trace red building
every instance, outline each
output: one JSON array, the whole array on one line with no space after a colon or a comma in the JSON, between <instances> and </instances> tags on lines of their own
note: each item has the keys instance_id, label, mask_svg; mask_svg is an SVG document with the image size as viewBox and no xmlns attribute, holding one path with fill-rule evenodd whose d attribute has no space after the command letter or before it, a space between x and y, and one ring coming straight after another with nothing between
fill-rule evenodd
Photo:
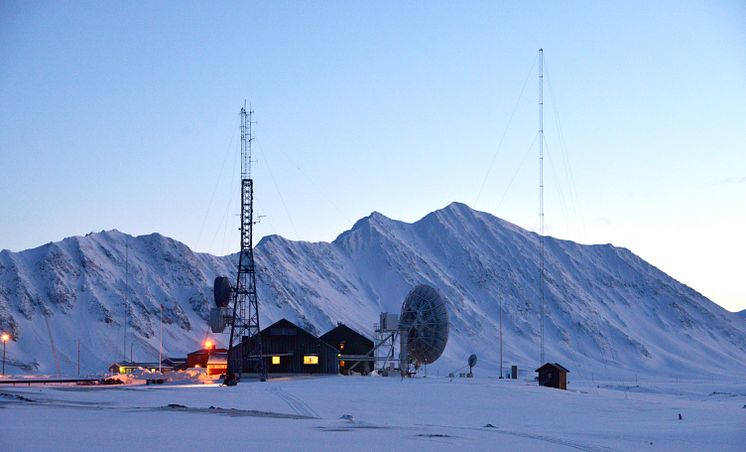
<instances>
[{"instance_id":1,"label":"red building","mask_svg":"<svg viewBox=\"0 0 746 452\"><path fill-rule=\"evenodd\" d=\"M209 348L205 348L192 352L187 355L187 368L206 368L209 375L220 375L226 372L227 368L227 349L219 348L212 344Z\"/></svg>"}]
</instances>

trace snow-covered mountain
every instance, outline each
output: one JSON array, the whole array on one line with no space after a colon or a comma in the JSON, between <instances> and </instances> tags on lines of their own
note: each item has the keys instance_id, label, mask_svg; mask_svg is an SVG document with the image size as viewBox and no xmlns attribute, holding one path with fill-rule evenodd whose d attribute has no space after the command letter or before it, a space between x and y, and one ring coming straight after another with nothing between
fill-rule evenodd
<instances>
[{"instance_id":1,"label":"snow-covered mountain","mask_svg":"<svg viewBox=\"0 0 746 452\"><path fill-rule=\"evenodd\" d=\"M322 333L341 321L373 338L373 324L381 311L397 312L410 287L424 282L438 288L448 303L452 332L444 356L429 371L446 373L464 365L469 354L477 353L484 371L498 372L500 303L503 308L505 365L514 364L530 372L539 362L540 236L503 220L456 202L409 225L375 213L361 220L331 243L291 241L278 236L266 236L256 247L261 322L264 326L284 316L315 333ZM234 274L236 255L220 257L193 252L184 244L157 234L132 237L115 230L74 237L18 253L0 252L0 328L10 331L15 339L7 345L10 372L56 372L55 348L61 374L74 374L79 339L82 371L99 372L123 355L125 308L130 319L126 355L132 350L135 360L158 360L160 304L164 307L164 347L168 356L180 356L197 348L209 332L205 320L212 305L212 282L215 276ZM606 374L717 375L746 370L746 322L675 280L626 249L607 245L584 245L548 237L544 239L546 254L546 358L569 367L575 377ZM128 273L130 292L126 293Z\"/></svg>"}]
</instances>

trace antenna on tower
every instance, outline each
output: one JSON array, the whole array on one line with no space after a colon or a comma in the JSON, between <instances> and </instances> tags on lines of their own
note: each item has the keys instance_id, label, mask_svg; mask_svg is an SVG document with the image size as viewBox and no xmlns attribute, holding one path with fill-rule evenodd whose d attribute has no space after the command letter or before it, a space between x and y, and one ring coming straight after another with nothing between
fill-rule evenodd
<instances>
[{"instance_id":1,"label":"antenna on tower","mask_svg":"<svg viewBox=\"0 0 746 452\"><path fill-rule=\"evenodd\" d=\"M246 369L257 372L261 380L265 382L267 375L266 365L262 355L262 347L259 321L255 266L253 250L253 181L251 177L251 146L254 139L252 134L253 110L250 106L247 111L245 101L241 111L241 210L240 249L236 285L232 291L233 299L233 313L229 319L231 327L228 356L228 372L238 376Z\"/></svg>"},{"instance_id":2,"label":"antenna on tower","mask_svg":"<svg viewBox=\"0 0 746 452\"><path fill-rule=\"evenodd\" d=\"M541 299L540 308L541 312L540 329L540 363L545 363L545 343L544 338L545 316L545 261L544 226L544 177L543 166L544 154L543 147L544 141L543 118L543 48L539 48L539 114L539 220L540 224L539 231L539 236L541 247L540 289L541 295Z\"/></svg>"},{"instance_id":3,"label":"antenna on tower","mask_svg":"<svg viewBox=\"0 0 746 452\"><path fill-rule=\"evenodd\" d=\"M241 179L251 179L252 147L252 143L254 140L252 128L252 124L256 123L253 119L254 110L249 103L248 111L246 107L246 101L244 101L244 105L241 110Z\"/></svg>"}]
</instances>

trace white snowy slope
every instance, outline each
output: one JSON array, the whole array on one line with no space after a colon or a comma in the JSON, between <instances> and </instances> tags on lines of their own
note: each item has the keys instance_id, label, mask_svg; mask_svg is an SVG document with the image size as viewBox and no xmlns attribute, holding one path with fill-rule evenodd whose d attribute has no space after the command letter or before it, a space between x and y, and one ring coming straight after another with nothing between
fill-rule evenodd
<instances>
[{"instance_id":1,"label":"white snowy slope","mask_svg":"<svg viewBox=\"0 0 746 452\"><path fill-rule=\"evenodd\" d=\"M380 311L398 312L404 297L414 284L427 283L439 289L447 301L451 323L451 335L444 356L427 371L444 374L464 365L469 353L477 353L484 372L499 373L499 305L503 304L505 366L515 364L529 376L539 361L540 237L486 213L475 211L463 204L454 203L410 225L375 213L361 220L331 243L290 241L278 236L265 237L256 247L261 323L265 326L283 316L320 335L340 321L370 336ZM62 374L75 373L77 338L81 340L81 366L85 372L99 372L123 355L125 279L125 243L129 244L130 293L127 300L135 360L158 360L159 304L164 304L164 344L167 356L179 356L198 348L208 331L205 320L212 303L212 281L216 275L233 275L236 256L217 257L193 252L183 244L157 234L131 237L114 230L67 239L18 253L0 252L0 327L13 333L14 342L8 344L9 372L56 373L51 343L55 344ZM746 371L746 322L624 249L608 245L583 245L546 237L546 358L569 367L574 378L644 374L701 376L720 375Z\"/></svg>"}]
</instances>

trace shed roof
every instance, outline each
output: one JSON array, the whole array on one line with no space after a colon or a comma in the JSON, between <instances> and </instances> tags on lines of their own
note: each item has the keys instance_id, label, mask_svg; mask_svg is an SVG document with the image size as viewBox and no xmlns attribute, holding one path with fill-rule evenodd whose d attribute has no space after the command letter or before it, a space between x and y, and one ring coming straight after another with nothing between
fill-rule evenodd
<instances>
[{"instance_id":1,"label":"shed roof","mask_svg":"<svg viewBox=\"0 0 746 452\"><path fill-rule=\"evenodd\" d=\"M539 368L535 370L535 372L539 372L544 369L548 367L552 369L554 369L569 373L570 371L566 368L558 363L554 362L556 363L546 363Z\"/></svg>"}]
</instances>

